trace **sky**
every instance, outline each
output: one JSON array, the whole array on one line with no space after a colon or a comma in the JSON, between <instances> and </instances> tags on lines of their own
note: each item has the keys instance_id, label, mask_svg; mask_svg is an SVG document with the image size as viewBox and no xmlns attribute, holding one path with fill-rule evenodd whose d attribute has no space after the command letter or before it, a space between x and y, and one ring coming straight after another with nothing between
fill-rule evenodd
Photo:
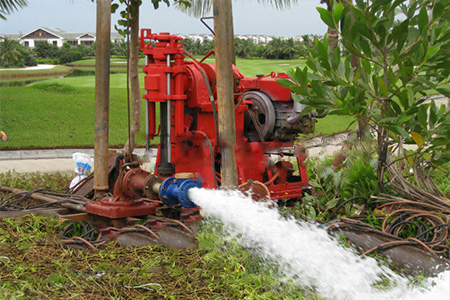
<instances>
[{"instance_id":1,"label":"sky","mask_svg":"<svg viewBox=\"0 0 450 300\"><path fill-rule=\"evenodd\" d=\"M326 33L326 27L320 19L316 7L322 5L319 0L299 0L297 5L287 10L279 11L269 5L258 4L256 0L237 0L232 2L233 8L234 30L235 34L261 34L292 37L297 35L310 34L322 34ZM7 16L7 21L0 20L0 33L18 33L27 34L40 27L48 27L59 28L67 32L95 32L96 26L96 4L89 0L29 0L28 6ZM209 32L199 19L185 15L177 10L172 6L168 8L162 2L158 10L154 10L150 0L144 0L140 15L140 28L151 28L153 32L169 32L173 34L208 34ZM112 24L116 24L118 17L118 12L112 18ZM212 19L209 26L213 27Z\"/></svg>"}]
</instances>

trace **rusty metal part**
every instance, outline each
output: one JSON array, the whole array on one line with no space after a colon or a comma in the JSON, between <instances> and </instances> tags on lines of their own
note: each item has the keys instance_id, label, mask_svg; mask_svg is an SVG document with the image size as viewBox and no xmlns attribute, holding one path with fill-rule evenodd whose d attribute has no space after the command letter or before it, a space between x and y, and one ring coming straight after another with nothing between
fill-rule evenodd
<instances>
[{"instance_id":1,"label":"rusty metal part","mask_svg":"<svg viewBox=\"0 0 450 300\"><path fill-rule=\"evenodd\" d=\"M160 194L159 196L160 191L160 187L163 181L164 181L163 178L156 175L150 174L146 179L144 185L144 191L143 191L146 197L151 200L156 200L160 201Z\"/></svg>"},{"instance_id":2,"label":"rusty metal part","mask_svg":"<svg viewBox=\"0 0 450 300\"><path fill-rule=\"evenodd\" d=\"M142 199L146 196L149 197L153 197L154 191L147 193L148 189L147 185L151 179L156 180L158 178L152 175L138 167L139 163L134 162L132 163L128 163L123 165L114 187L113 197L106 197L98 201L89 201L86 205L87 212L113 219L117 219L135 216L142 216L154 214L159 206L159 204L154 202L147 202Z\"/></svg>"},{"instance_id":3,"label":"rusty metal part","mask_svg":"<svg viewBox=\"0 0 450 300\"><path fill-rule=\"evenodd\" d=\"M252 180L248 180L248 181L242 184L238 187L238 190L243 194L248 197L250 197L255 201L267 200L270 198L270 194L269 190L266 185L258 181Z\"/></svg>"}]
</instances>

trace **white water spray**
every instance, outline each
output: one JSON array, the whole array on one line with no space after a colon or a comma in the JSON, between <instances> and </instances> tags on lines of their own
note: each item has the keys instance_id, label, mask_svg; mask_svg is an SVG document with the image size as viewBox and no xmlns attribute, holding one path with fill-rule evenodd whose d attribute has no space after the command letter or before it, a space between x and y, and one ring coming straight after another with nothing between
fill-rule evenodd
<instances>
[{"instance_id":1,"label":"white water spray","mask_svg":"<svg viewBox=\"0 0 450 300\"><path fill-rule=\"evenodd\" d=\"M450 300L450 271L443 272L436 278L429 279L425 287L408 287L408 279L396 274L390 269L379 266L375 260L371 258L362 259L353 251L342 247L323 230L312 224L282 217L276 209L269 209L266 203L253 201L238 192L226 192L217 190L193 189L189 193L191 199L200 206L206 215L219 218L224 224L228 232L235 237L241 237L244 244L251 247L257 247L259 255L277 263L285 276L299 286L308 287L314 287L321 296L330 299L417 299ZM383 278L387 278L396 285L388 290L381 290L373 286Z\"/></svg>"}]
</instances>

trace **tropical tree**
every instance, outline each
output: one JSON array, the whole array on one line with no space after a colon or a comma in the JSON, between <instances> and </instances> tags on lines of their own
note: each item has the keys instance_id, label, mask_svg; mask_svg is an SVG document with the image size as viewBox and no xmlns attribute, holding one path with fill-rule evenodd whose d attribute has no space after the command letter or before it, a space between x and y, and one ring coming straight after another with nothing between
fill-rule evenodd
<instances>
[{"instance_id":1,"label":"tropical tree","mask_svg":"<svg viewBox=\"0 0 450 300\"><path fill-rule=\"evenodd\" d=\"M11 13L15 10L17 10L28 5L28 1L26 0L0 0L0 19L6 20L7 19L5 15L7 15Z\"/></svg>"},{"instance_id":2,"label":"tropical tree","mask_svg":"<svg viewBox=\"0 0 450 300\"><path fill-rule=\"evenodd\" d=\"M235 51L237 56L243 58L250 58L254 57L255 49L256 51L256 46L252 39L245 39L235 38Z\"/></svg>"},{"instance_id":3,"label":"tropical tree","mask_svg":"<svg viewBox=\"0 0 450 300\"><path fill-rule=\"evenodd\" d=\"M16 67L33 66L37 64L30 50L19 43L19 42L6 37L3 41L0 42L0 66L5 67Z\"/></svg>"},{"instance_id":4,"label":"tropical tree","mask_svg":"<svg viewBox=\"0 0 450 300\"><path fill-rule=\"evenodd\" d=\"M394 1L378 0L367 1L357 0L355 4L349 4L345 7L341 2L335 3L331 12L323 8L318 8L321 18L327 25L336 30L345 49L360 59L361 67L354 67L349 56L342 58L339 46L331 51L326 35L323 41L315 40L317 50L311 48L309 58L304 69L297 68L288 72L292 80L280 80L281 84L292 89L296 99L307 106L303 113L309 113L312 109L321 110L333 108L332 114L353 116L357 120L364 118L376 134L378 161L378 179L382 182L388 154L392 141L403 143L414 143L418 146L417 157L432 166L448 165L450 141L450 113L446 109L427 102L424 96L434 92L450 96L450 70L448 56L450 45L450 2L446 0L430 0L418 1L398 0Z\"/></svg>"},{"instance_id":5,"label":"tropical tree","mask_svg":"<svg viewBox=\"0 0 450 300\"><path fill-rule=\"evenodd\" d=\"M20 44L16 41L7 37L1 42L0 43L0 51L1 65L5 67L14 66L18 65L17 64L20 60L21 52L20 54L19 48Z\"/></svg>"},{"instance_id":6,"label":"tropical tree","mask_svg":"<svg viewBox=\"0 0 450 300\"><path fill-rule=\"evenodd\" d=\"M268 42L267 44L265 48L266 48L265 55L267 58L278 59L282 58L284 52L285 46L285 44L283 40L279 38L275 38Z\"/></svg>"},{"instance_id":7,"label":"tropical tree","mask_svg":"<svg viewBox=\"0 0 450 300\"><path fill-rule=\"evenodd\" d=\"M290 38L283 42L284 46L284 48L282 52L283 54L283 58L289 59L293 59L299 52L299 45L295 42L293 38Z\"/></svg>"},{"instance_id":8,"label":"tropical tree","mask_svg":"<svg viewBox=\"0 0 450 300\"><path fill-rule=\"evenodd\" d=\"M177 8L191 16L198 17L204 16L210 13L212 8L212 0L191 0L187 6L186 3L180 2L177 4ZM298 0L258 0L258 3L265 4L269 4L276 7L278 9L288 9L293 5L298 3Z\"/></svg>"}]
</instances>

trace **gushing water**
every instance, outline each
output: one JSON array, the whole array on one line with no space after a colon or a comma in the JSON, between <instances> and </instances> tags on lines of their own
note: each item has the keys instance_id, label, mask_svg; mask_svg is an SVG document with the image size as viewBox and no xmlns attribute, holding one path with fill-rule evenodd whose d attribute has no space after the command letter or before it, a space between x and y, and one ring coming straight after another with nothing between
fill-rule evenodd
<instances>
[{"instance_id":1,"label":"gushing water","mask_svg":"<svg viewBox=\"0 0 450 300\"><path fill-rule=\"evenodd\" d=\"M450 299L450 271L443 272L436 278L429 279L425 287L410 287L408 279L398 275L388 268L379 266L375 260L371 258L362 259L353 251L342 247L322 229L312 224L282 217L276 209L269 209L267 203L253 201L243 196L238 192L227 192L216 190L190 189L190 198L201 207L205 215L220 218L230 235L241 238L243 243L247 246L258 249L259 255L277 263L285 276L299 286L315 288L320 295L328 299L428 299L436 300L441 299L446 300ZM385 290L373 287L387 278L393 287Z\"/></svg>"}]
</instances>

